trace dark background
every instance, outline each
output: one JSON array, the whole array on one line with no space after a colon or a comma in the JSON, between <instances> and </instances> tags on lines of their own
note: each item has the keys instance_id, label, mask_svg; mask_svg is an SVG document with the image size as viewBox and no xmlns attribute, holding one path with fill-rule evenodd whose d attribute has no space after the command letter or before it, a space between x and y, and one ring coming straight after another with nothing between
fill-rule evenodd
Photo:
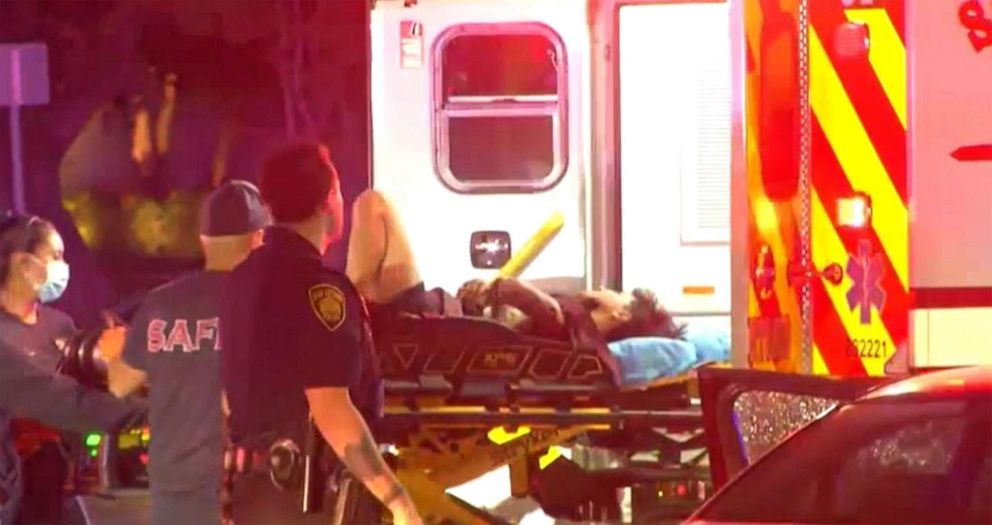
<instances>
[{"instance_id":1,"label":"dark background","mask_svg":"<svg viewBox=\"0 0 992 525\"><path fill-rule=\"evenodd\" d=\"M1 0L0 5L0 39L4 42L47 42L51 96L49 105L21 109L27 209L55 222L66 241L73 279L59 306L83 325L95 323L100 312L200 264L195 228L198 199L224 178L256 179L258 167L267 152L289 139L315 139L328 143L341 176L346 205L369 183L369 157L367 0ZM0 208L10 207L11 171L7 117L0 124ZM166 106L164 94L169 81L176 85L167 149L155 146L155 123ZM344 267L346 238L327 255L331 266ZM150 130L151 141L136 138L135 129Z\"/></svg>"}]
</instances>

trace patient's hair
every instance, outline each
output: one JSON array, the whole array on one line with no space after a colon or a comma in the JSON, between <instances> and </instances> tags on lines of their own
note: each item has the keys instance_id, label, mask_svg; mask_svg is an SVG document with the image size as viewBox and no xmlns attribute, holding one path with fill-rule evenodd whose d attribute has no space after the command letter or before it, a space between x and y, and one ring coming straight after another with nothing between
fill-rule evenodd
<instances>
[{"instance_id":1,"label":"patient's hair","mask_svg":"<svg viewBox=\"0 0 992 525\"><path fill-rule=\"evenodd\" d=\"M632 291L633 300L630 306L631 316L629 320L619 325L605 335L606 340L610 342L637 337L661 337L675 339L680 339L684 337L685 327L676 323L673 318L665 308L659 304L656 295L650 290L639 288Z\"/></svg>"}]
</instances>

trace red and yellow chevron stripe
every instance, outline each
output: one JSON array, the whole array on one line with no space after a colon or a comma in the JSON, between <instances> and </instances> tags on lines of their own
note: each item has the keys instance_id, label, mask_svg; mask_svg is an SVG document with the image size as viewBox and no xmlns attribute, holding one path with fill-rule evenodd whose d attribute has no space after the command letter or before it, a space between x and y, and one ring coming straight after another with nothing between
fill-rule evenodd
<instances>
[{"instance_id":1,"label":"red and yellow chevron stripe","mask_svg":"<svg viewBox=\"0 0 992 525\"><path fill-rule=\"evenodd\" d=\"M806 204L811 218L811 267L821 271L836 263L846 271L838 285L816 277L811 281L813 312L813 372L834 375L880 375L895 350L905 346L908 335L908 226L906 152L906 79L902 0L876 0L871 7L845 9L843 0L816 0L809 3L808 52L810 81L811 131L811 202L799 202L798 190L772 203L766 186L777 177L798 177L798 163L776 168L776 174L760 164L761 148L780 148L795 144L798 127L786 130L760 129L761 115L768 105L795 106L799 86L788 92L762 78L780 75L759 62L761 46L771 46L776 33L767 27L770 20L783 26L783 13L795 24L799 0L751 0L745 9L749 64L746 96L748 127L748 171L752 227L751 249L754 254L770 247L777 261L774 296L757 299L759 284L752 275L752 302L777 303L778 310L756 304L751 308L752 325L777 324L794 333L800 331L798 287L789 287L785 274L788 259L798 260L796 221ZM871 225L860 228L841 227L837 219L838 200L864 194L871 200ZM841 32L856 29L855 23L866 25L869 44L867 53L844 53L840 51ZM798 363L774 362L752 352L754 367L797 371ZM769 205L776 211L774 224L760 227ZM799 356L798 337L790 337L789 355L792 360ZM783 100L768 100L768 91L781 92ZM768 320L780 316L778 324Z\"/></svg>"}]
</instances>

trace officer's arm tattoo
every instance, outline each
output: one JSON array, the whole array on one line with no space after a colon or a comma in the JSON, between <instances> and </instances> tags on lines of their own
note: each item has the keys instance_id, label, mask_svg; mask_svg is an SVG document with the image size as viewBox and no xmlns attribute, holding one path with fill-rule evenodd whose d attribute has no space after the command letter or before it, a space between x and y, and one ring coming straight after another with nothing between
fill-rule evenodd
<instances>
[{"instance_id":1,"label":"officer's arm tattoo","mask_svg":"<svg viewBox=\"0 0 992 525\"><path fill-rule=\"evenodd\" d=\"M344 451L344 462L354 477L372 490L369 483L380 486L377 496L385 507L390 507L408 496L404 488L397 481L391 473L372 439L368 436L360 438L357 442L346 445Z\"/></svg>"},{"instance_id":2,"label":"officer's arm tattoo","mask_svg":"<svg viewBox=\"0 0 992 525\"><path fill-rule=\"evenodd\" d=\"M407 497L407 493L401 485L395 482L392 486L391 490L383 497L382 502L383 506L389 507L398 500L402 498Z\"/></svg>"},{"instance_id":3,"label":"officer's arm tattoo","mask_svg":"<svg viewBox=\"0 0 992 525\"><path fill-rule=\"evenodd\" d=\"M356 481L362 483L377 499L394 512L409 512L412 508L412 501L378 450L375 440L361 414L351 403L346 388L320 388L306 391L313 418L321 432Z\"/></svg>"},{"instance_id":4,"label":"officer's arm tattoo","mask_svg":"<svg viewBox=\"0 0 992 525\"><path fill-rule=\"evenodd\" d=\"M376 493L382 504L388 508L409 496L403 486L395 479L370 436L360 438L357 442L346 445L344 449L343 460L353 476ZM378 491L371 489L370 483L381 487Z\"/></svg>"},{"instance_id":5,"label":"officer's arm tattoo","mask_svg":"<svg viewBox=\"0 0 992 525\"><path fill-rule=\"evenodd\" d=\"M344 461L355 478L364 482L383 475L386 473L386 466L374 442L365 437L361 437L357 442L346 445L344 452Z\"/></svg>"}]
</instances>

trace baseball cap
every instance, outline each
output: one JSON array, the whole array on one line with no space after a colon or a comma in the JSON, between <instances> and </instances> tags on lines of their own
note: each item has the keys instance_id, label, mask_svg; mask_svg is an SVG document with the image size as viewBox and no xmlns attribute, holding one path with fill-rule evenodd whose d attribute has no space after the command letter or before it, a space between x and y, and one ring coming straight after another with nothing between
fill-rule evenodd
<instances>
[{"instance_id":1,"label":"baseball cap","mask_svg":"<svg viewBox=\"0 0 992 525\"><path fill-rule=\"evenodd\" d=\"M241 180L227 180L206 197L201 205L200 218L200 234L207 237L229 236L246 234L268 226L271 222L269 214L262 202L259 191L252 183Z\"/></svg>"}]
</instances>

